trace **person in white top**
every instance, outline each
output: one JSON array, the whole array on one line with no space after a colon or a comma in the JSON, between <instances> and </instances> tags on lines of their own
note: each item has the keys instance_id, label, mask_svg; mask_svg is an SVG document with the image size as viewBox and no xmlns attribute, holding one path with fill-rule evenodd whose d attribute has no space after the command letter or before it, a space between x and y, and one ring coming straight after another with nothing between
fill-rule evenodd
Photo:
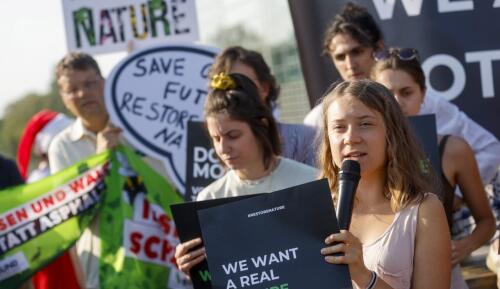
<instances>
[{"instance_id":1,"label":"person in white top","mask_svg":"<svg viewBox=\"0 0 500 289\"><path fill-rule=\"evenodd\" d=\"M111 125L109 119L104 102L104 81L97 63L90 55L78 52L68 54L60 60L56 68L56 78L61 98L65 106L76 118L72 124L56 136L50 144L48 154L51 173L55 173L70 166L78 161L95 154L116 146L120 141L120 129ZM99 268L100 242L97 223L95 220L84 232L73 248L69 251L73 261L73 265L80 288L99 288Z\"/></svg>"},{"instance_id":2,"label":"person in white top","mask_svg":"<svg viewBox=\"0 0 500 289\"><path fill-rule=\"evenodd\" d=\"M384 48L384 44L382 32L373 18L366 9L353 3L348 3L340 13L335 16L333 21L325 33L324 46L324 54L329 56L343 80L365 79L370 77L370 72L375 63L373 53ZM487 186L495 175L500 164L500 143L496 137L465 115L457 106L438 95L426 93L420 114L436 114L438 134L445 135L449 134L465 139L474 151L483 184ZM304 119L304 124L317 127L321 126L323 116L320 107L316 105Z\"/></svg>"},{"instance_id":3,"label":"person in white top","mask_svg":"<svg viewBox=\"0 0 500 289\"><path fill-rule=\"evenodd\" d=\"M316 169L295 161L280 156L281 147L277 125L272 115L271 109L260 101L256 86L249 78L241 74L227 74L221 73L213 78L211 85L213 90L209 92L205 104L206 125L216 153L219 158L228 171L222 178L214 182L201 191L197 200L203 200L260 193L266 193L298 185L315 180L318 174ZM188 276L192 267L205 259L201 237L177 245L175 255L179 269Z\"/></svg>"},{"instance_id":4,"label":"person in white top","mask_svg":"<svg viewBox=\"0 0 500 289\"><path fill-rule=\"evenodd\" d=\"M408 122L391 93L381 84L366 79L364 80L344 81L332 89L324 99L322 106L325 117L323 125L324 129L320 159L323 177L328 179L333 196L337 199L339 183L339 169L345 160L354 160L360 163L360 180L356 190L350 227L326 238L326 247L321 250L327 263L348 265L354 288L369 289L378 288L409 289L441 289L450 287L451 253L450 235L443 206L435 194L429 193L434 183L429 180L435 179L432 172L426 173L422 172L419 165L425 157L412 133Z\"/></svg>"},{"instance_id":5,"label":"person in white top","mask_svg":"<svg viewBox=\"0 0 500 289\"><path fill-rule=\"evenodd\" d=\"M104 104L104 81L97 63L90 55L79 52L74 52L66 55L58 64L56 70L56 78L62 100L65 106L72 114L76 116L76 120L54 138L50 144L48 154L51 173L55 173L68 167L79 161L96 154L115 147L124 141L121 135L121 129L115 126L109 122L109 115ZM95 289L100 288L99 277L100 239L97 217L84 232L74 247L70 251L76 275L80 288ZM166 173L159 160L144 157L146 162L166 178Z\"/></svg>"}]
</instances>

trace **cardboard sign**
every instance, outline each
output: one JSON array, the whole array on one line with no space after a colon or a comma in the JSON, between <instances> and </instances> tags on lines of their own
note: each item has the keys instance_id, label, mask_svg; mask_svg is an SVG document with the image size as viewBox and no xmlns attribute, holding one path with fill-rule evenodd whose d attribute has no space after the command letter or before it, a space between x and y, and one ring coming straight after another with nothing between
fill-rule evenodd
<instances>
[{"instance_id":1,"label":"cardboard sign","mask_svg":"<svg viewBox=\"0 0 500 289\"><path fill-rule=\"evenodd\" d=\"M214 48L195 45L173 45L152 47L130 55L115 67L106 82L105 93L106 106L112 122L123 129L125 138L136 148L149 156L163 160L170 178L180 192L185 193L187 127L189 120L203 120L203 107L208 88L207 74L216 53Z\"/></svg>"},{"instance_id":2,"label":"cardboard sign","mask_svg":"<svg viewBox=\"0 0 500 289\"><path fill-rule=\"evenodd\" d=\"M220 178L225 174L226 170L219 160L217 156L210 140L205 130L203 122L188 122L188 129L187 152L186 192L184 196L187 201L195 201L199 192L205 187L214 181Z\"/></svg>"},{"instance_id":3,"label":"cardboard sign","mask_svg":"<svg viewBox=\"0 0 500 289\"><path fill-rule=\"evenodd\" d=\"M104 196L99 221L99 236L102 242L99 268L100 284L101 288L139 288L172 289L186 289L191 288L190 283L178 269L174 260L175 248L179 242L174 222L169 208L171 204L182 202L182 197L176 193L172 185L150 167L130 148L120 146L113 152L110 176L107 180L108 190Z\"/></svg>"},{"instance_id":4,"label":"cardboard sign","mask_svg":"<svg viewBox=\"0 0 500 289\"><path fill-rule=\"evenodd\" d=\"M254 195L249 195L237 197L216 199L203 201L175 204L170 206L180 240L182 243L202 236L201 228L197 214L199 210L209 208L223 204L259 195L258 193ZM205 259L203 262L193 267L190 272L192 284L195 289L211 289L211 278L208 269L208 264Z\"/></svg>"},{"instance_id":5,"label":"cardboard sign","mask_svg":"<svg viewBox=\"0 0 500 289\"><path fill-rule=\"evenodd\" d=\"M212 279L212 287L217 289L252 288L313 288L317 289L352 288L347 265L335 265L327 263L319 251L325 246L324 239L329 235L339 231L328 184L325 179L274 192L198 211L207 258Z\"/></svg>"},{"instance_id":6,"label":"cardboard sign","mask_svg":"<svg viewBox=\"0 0 500 289\"><path fill-rule=\"evenodd\" d=\"M147 45L162 43L173 41L193 42L199 40L196 9L194 0L181 1L165 0L119 0L111 1L89 0L63 0L63 5L68 51L82 51L92 54L120 51L125 51L129 42L133 41L134 46L143 47Z\"/></svg>"}]
</instances>

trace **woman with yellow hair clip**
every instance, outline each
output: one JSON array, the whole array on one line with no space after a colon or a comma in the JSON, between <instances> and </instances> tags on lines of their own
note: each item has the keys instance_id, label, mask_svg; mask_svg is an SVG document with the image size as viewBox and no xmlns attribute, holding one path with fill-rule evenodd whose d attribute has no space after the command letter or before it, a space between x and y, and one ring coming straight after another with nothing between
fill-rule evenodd
<instances>
[{"instance_id":1,"label":"woman with yellow hair clip","mask_svg":"<svg viewBox=\"0 0 500 289\"><path fill-rule=\"evenodd\" d=\"M276 191L316 180L319 171L309 166L280 156L281 152L281 145L277 125L270 108L260 101L256 85L247 77L241 74L227 74L222 73L213 77L211 84L212 89L208 95L205 104L204 111L206 119L206 126L217 155L227 169L227 173L220 179L212 183L199 193L197 200L204 200ZM179 267L187 276L192 267L205 259L205 248L194 249L200 246L202 242L201 237L181 244L177 246L175 256Z\"/></svg>"},{"instance_id":2,"label":"woman with yellow hair clip","mask_svg":"<svg viewBox=\"0 0 500 289\"><path fill-rule=\"evenodd\" d=\"M236 73L244 75L250 79L255 84L260 101L271 110L276 121L279 135L282 142L282 156L312 166L317 166L316 161L316 154L318 150L318 146L315 141L317 132L315 127L299 124L283 123L279 121L279 113L278 100L280 92L280 87L261 53L239 46L231 46L226 48L217 55L209 72L209 77L213 77L221 73Z\"/></svg>"}]
</instances>

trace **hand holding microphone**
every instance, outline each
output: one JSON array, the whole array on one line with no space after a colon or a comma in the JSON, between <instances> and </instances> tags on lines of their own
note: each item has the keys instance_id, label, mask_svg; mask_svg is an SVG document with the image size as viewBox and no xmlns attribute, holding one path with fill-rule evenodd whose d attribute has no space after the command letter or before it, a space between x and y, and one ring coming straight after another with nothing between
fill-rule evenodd
<instances>
[{"instance_id":1,"label":"hand holding microphone","mask_svg":"<svg viewBox=\"0 0 500 289\"><path fill-rule=\"evenodd\" d=\"M360 179L360 165L358 161L352 160L345 160L342 164L341 169L339 173L339 178L337 207L337 217L340 230L348 230L350 223L352 214L353 204L356 189Z\"/></svg>"},{"instance_id":2,"label":"hand holding microphone","mask_svg":"<svg viewBox=\"0 0 500 289\"><path fill-rule=\"evenodd\" d=\"M320 251L325 257L326 261L333 264L348 264L352 280L364 280L368 277L372 276L370 271L364 266L362 245L357 237L347 231L341 231L340 233L332 234L325 239L325 243L327 246ZM340 230L348 230L351 220L353 205L356 189L360 179L360 165L357 161L351 160L345 160L342 164L338 179L338 194L336 210L339 227Z\"/></svg>"}]
</instances>

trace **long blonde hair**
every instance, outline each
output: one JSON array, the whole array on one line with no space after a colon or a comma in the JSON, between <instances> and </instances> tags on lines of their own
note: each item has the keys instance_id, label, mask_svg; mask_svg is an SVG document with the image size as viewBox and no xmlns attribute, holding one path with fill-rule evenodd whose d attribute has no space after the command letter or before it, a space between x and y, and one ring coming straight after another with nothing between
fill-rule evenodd
<instances>
[{"instance_id":1,"label":"long blonde hair","mask_svg":"<svg viewBox=\"0 0 500 289\"><path fill-rule=\"evenodd\" d=\"M323 117L323 137L319 162L322 169L322 177L327 178L335 200L337 192L339 167L333 162L328 133L328 109L335 100L348 95L360 101L369 108L381 114L386 128L386 162L385 166L386 174L384 189L386 198L390 200L393 211L397 211L403 208L411 202L421 200L424 192L428 192L437 183L431 168L424 174L421 165L426 162L426 158L416 141L411 130L407 119L403 114L399 106L389 90L382 85L370 80L358 80L354 81L345 81L340 83L327 93L322 103Z\"/></svg>"}]
</instances>

